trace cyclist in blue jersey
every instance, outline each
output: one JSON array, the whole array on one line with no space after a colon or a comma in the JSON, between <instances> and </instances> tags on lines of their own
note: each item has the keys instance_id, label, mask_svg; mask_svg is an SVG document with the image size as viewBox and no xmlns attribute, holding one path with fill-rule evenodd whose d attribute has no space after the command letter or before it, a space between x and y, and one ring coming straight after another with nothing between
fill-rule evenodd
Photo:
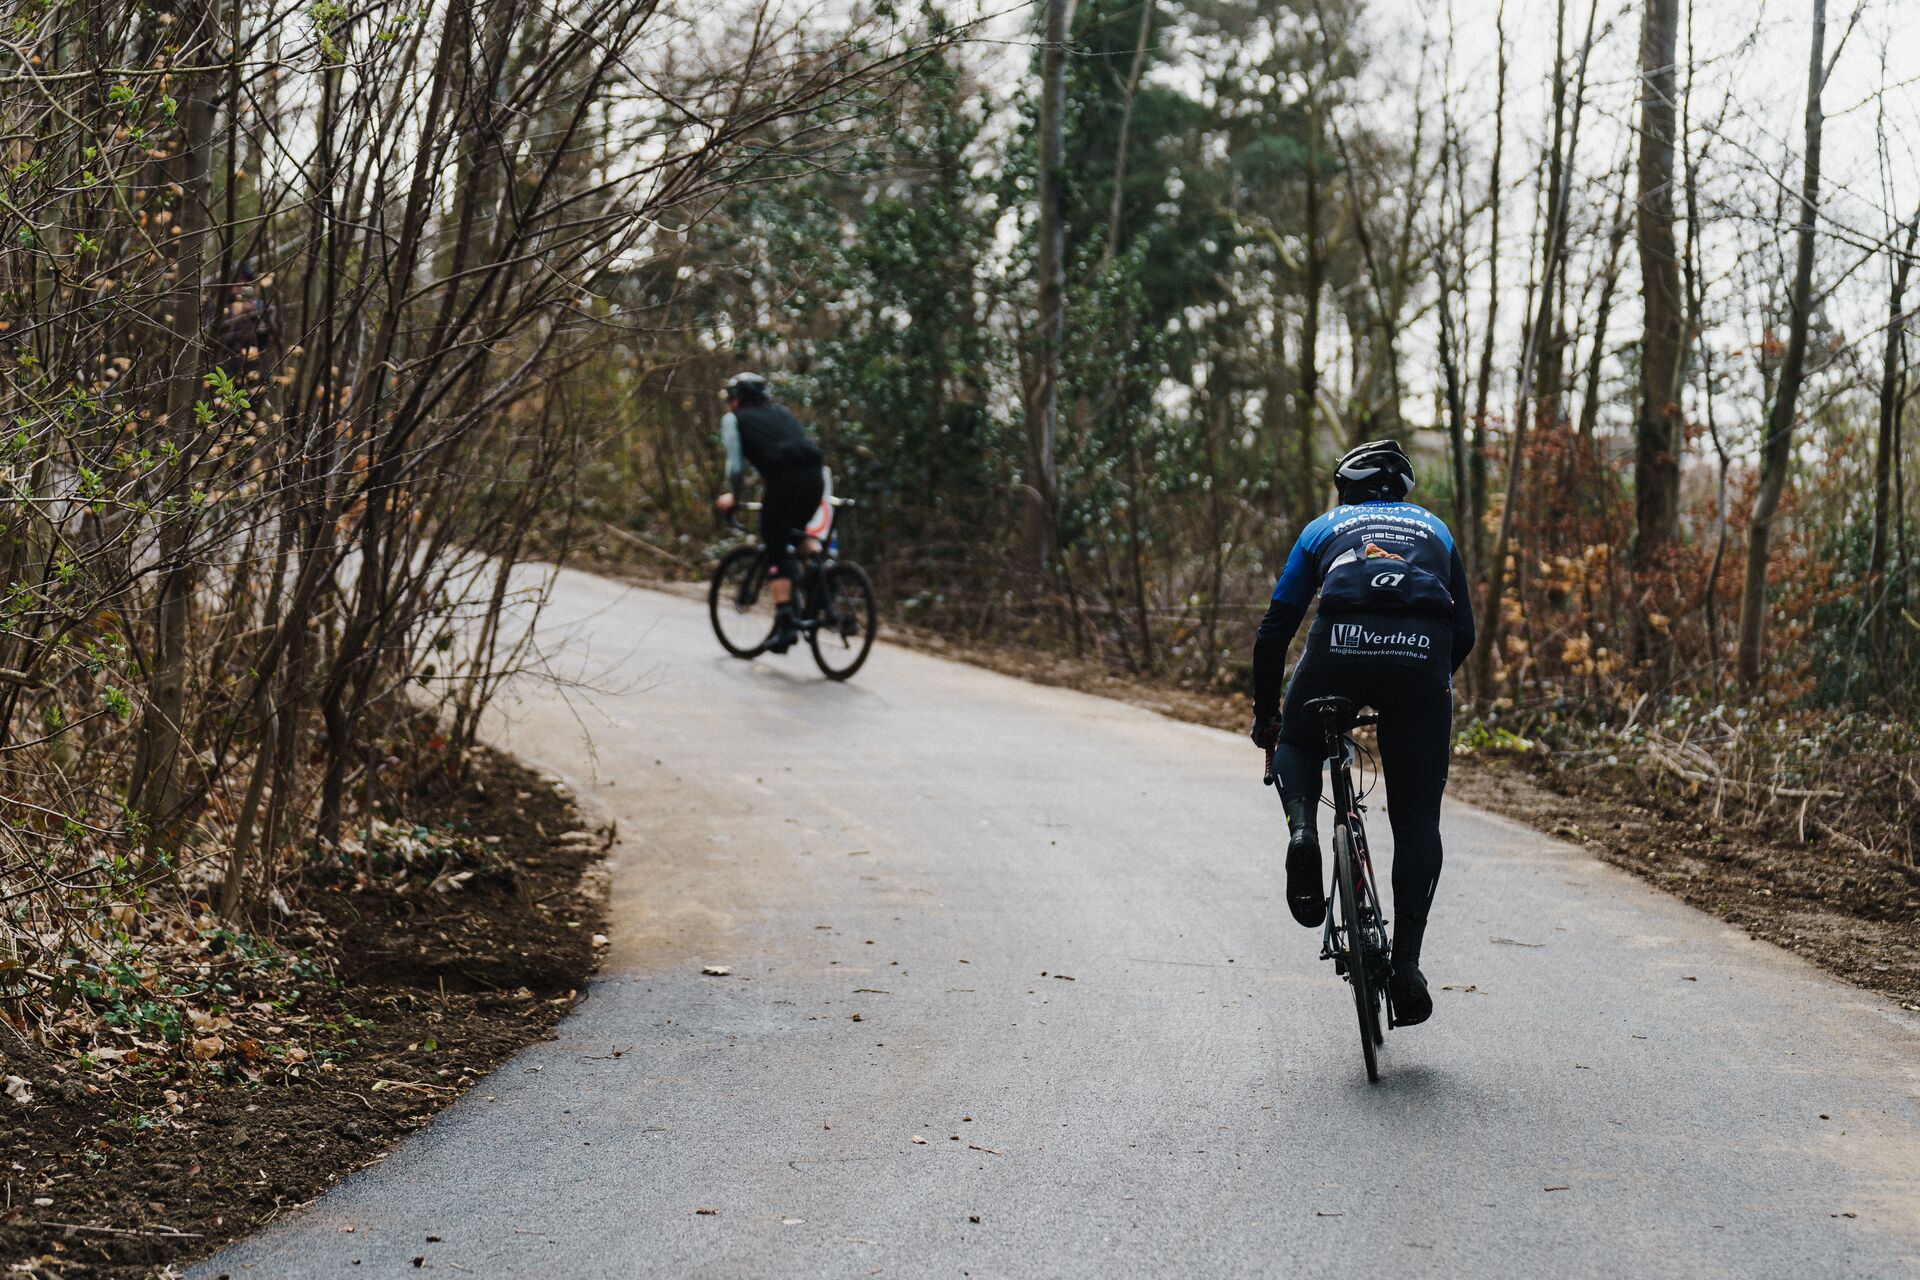
<instances>
[{"instance_id":1,"label":"cyclist in blue jersey","mask_svg":"<svg viewBox=\"0 0 1920 1280\"><path fill-rule=\"evenodd\" d=\"M1341 459L1333 476L1340 504L1308 524L1290 553L1256 637L1254 652L1254 742L1271 749L1290 831L1286 900L1301 925L1319 927L1326 909L1317 823L1324 738L1320 723L1301 709L1316 697L1341 696L1378 711L1380 756L1389 795L1394 847L1392 882L1396 920L1388 994L1397 1024L1415 1024L1430 1017L1433 1005L1418 961L1443 857L1438 821L1450 756L1452 677L1474 644L1474 618L1464 566L1446 523L1425 508L1405 500L1416 480L1411 461L1396 440L1378 440L1358 446ZM1318 612L1290 684L1285 680L1286 651L1317 594Z\"/></svg>"}]
</instances>

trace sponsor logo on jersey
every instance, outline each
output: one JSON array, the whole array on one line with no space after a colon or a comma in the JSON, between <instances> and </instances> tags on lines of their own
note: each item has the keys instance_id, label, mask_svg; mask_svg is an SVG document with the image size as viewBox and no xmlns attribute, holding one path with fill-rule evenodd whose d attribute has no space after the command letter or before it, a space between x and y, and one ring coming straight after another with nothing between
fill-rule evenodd
<instances>
[{"instance_id":1,"label":"sponsor logo on jersey","mask_svg":"<svg viewBox=\"0 0 1920 1280\"><path fill-rule=\"evenodd\" d=\"M1404 581L1405 575L1401 573L1381 573L1374 576L1371 581L1372 586L1378 588L1396 588Z\"/></svg>"},{"instance_id":2,"label":"sponsor logo on jersey","mask_svg":"<svg viewBox=\"0 0 1920 1280\"><path fill-rule=\"evenodd\" d=\"M1431 648L1431 637L1417 632L1399 631L1375 631L1362 624L1348 623L1334 623L1331 632L1331 647L1335 649L1408 648L1426 650Z\"/></svg>"},{"instance_id":3,"label":"sponsor logo on jersey","mask_svg":"<svg viewBox=\"0 0 1920 1280\"><path fill-rule=\"evenodd\" d=\"M1410 506L1382 510L1370 505L1366 507L1349 507L1336 510L1354 513L1333 522L1325 532L1335 537L1357 528L1369 528L1383 532L1391 532L1415 541L1424 541L1436 532L1433 522L1437 519L1420 507Z\"/></svg>"}]
</instances>

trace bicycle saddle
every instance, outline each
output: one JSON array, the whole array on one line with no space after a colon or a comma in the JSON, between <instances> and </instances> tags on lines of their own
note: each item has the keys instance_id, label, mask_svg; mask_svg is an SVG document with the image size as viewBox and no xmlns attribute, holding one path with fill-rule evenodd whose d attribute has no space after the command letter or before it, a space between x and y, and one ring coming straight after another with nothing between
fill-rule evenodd
<instances>
[{"instance_id":1,"label":"bicycle saddle","mask_svg":"<svg viewBox=\"0 0 1920 1280\"><path fill-rule=\"evenodd\" d=\"M1353 700L1338 696L1326 696L1307 701L1304 708L1319 717L1329 732L1343 732L1354 725L1359 708Z\"/></svg>"}]
</instances>

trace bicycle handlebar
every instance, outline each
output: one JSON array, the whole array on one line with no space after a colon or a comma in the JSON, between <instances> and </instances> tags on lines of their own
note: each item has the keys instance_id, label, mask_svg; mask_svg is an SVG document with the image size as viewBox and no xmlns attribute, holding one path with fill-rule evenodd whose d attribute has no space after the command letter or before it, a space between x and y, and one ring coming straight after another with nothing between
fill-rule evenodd
<instances>
[{"instance_id":1,"label":"bicycle handlebar","mask_svg":"<svg viewBox=\"0 0 1920 1280\"><path fill-rule=\"evenodd\" d=\"M745 528L739 518L739 513L743 511L758 512L764 510L764 503L759 501L736 501L733 506L723 513L725 523L734 531L745 533ZM825 500L829 506L836 508L849 508L858 506L858 501L854 498L830 496Z\"/></svg>"},{"instance_id":2,"label":"bicycle handlebar","mask_svg":"<svg viewBox=\"0 0 1920 1280\"><path fill-rule=\"evenodd\" d=\"M831 496L826 499L827 504L835 508L858 506L857 499L835 496ZM743 501L735 503L735 509L751 511L759 511L763 509L763 503L758 501Z\"/></svg>"}]
</instances>

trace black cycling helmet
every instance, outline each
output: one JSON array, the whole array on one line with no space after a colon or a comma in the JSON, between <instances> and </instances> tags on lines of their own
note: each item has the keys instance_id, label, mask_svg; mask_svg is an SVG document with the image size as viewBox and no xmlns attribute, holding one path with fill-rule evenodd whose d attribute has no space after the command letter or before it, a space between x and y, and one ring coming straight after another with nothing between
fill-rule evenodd
<instances>
[{"instance_id":1,"label":"black cycling helmet","mask_svg":"<svg viewBox=\"0 0 1920 1280\"><path fill-rule=\"evenodd\" d=\"M723 393L726 397L737 399L744 404L754 404L769 400L770 390L768 379L759 373L742 371L732 376L723 389Z\"/></svg>"},{"instance_id":2,"label":"black cycling helmet","mask_svg":"<svg viewBox=\"0 0 1920 1280\"><path fill-rule=\"evenodd\" d=\"M1395 439L1383 439L1358 445L1341 458L1334 473L1335 488L1343 502L1368 498L1383 498L1396 501L1406 498L1415 485L1415 476L1410 458Z\"/></svg>"}]
</instances>

